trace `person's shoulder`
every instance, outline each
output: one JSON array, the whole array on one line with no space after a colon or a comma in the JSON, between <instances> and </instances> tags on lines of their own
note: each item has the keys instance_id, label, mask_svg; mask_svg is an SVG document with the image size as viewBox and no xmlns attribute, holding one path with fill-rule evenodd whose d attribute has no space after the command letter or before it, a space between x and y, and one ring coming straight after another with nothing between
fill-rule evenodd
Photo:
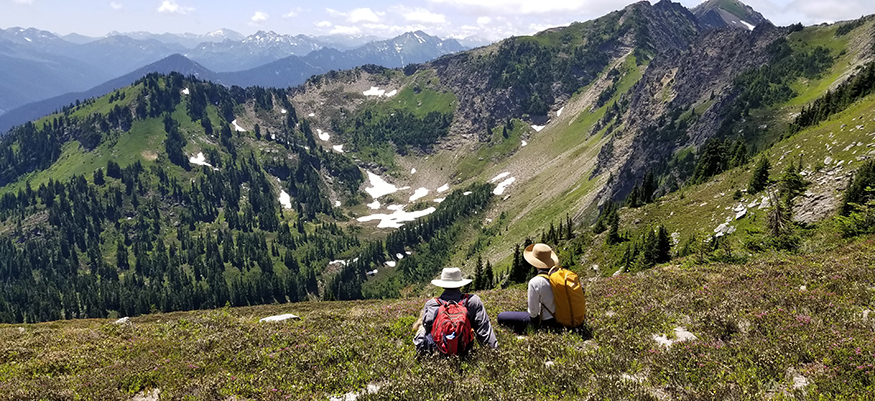
<instances>
[{"instance_id":1,"label":"person's shoulder","mask_svg":"<svg viewBox=\"0 0 875 401\"><path fill-rule=\"evenodd\" d=\"M547 278L540 274L537 275L528 281L530 285L532 284L544 282L549 284L549 280Z\"/></svg>"},{"instance_id":2,"label":"person's shoulder","mask_svg":"<svg viewBox=\"0 0 875 401\"><path fill-rule=\"evenodd\" d=\"M466 295L468 299L467 300L468 303L475 302L473 303L478 303L482 304L482 301L480 297L476 294L471 293L467 293Z\"/></svg>"}]
</instances>

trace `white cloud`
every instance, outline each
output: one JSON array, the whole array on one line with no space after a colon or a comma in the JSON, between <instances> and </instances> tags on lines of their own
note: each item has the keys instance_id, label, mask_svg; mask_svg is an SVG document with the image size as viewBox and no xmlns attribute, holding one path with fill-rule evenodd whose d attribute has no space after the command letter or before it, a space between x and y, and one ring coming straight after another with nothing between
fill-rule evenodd
<instances>
[{"instance_id":1,"label":"white cloud","mask_svg":"<svg viewBox=\"0 0 875 401\"><path fill-rule=\"evenodd\" d=\"M291 10L286 14L283 15L283 18L289 18L298 16L304 10L300 7L296 7L296 8Z\"/></svg>"},{"instance_id":2,"label":"white cloud","mask_svg":"<svg viewBox=\"0 0 875 401\"><path fill-rule=\"evenodd\" d=\"M856 19L864 15L875 13L875 2L868 0L844 0L840 2L817 0L795 0L782 7L777 7L782 9L775 15L771 19L769 14L764 15L777 24L782 25L788 25L797 22L801 22L806 25L826 22Z\"/></svg>"},{"instance_id":3,"label":"white cloud","mask_svg":"<svg viewBox=\"0 0 875 401\"><path fill-rule=\"evenodd\" d=\"M256 11L254 15L250 18L251 23L255 24L259 24L265 21L270 17L267 13L260 11Z\"/></svg>"},{"instance_id":4,"label":"white cloud","mask_svg":"<svg viewBox=\"0 0 875 401\"><path fill-rule=\"evenodd\" d=\"M369 8L359 8L351 11L348 16L347 20L352 23L365 22L379 22L380 18L378 14L385 14L383 13L376 13Z\"/></svg>"},{"instance_id":5,"label":"white cloud","mask_svg":"<svg viewBox=\"0 0 875 401\"><path fill-rule=\"evenodd\" d=\"M315 24L317 27L324 28L331 27L333 24L331 22L327 21L321 21Z\"/></svg>"},{"instance_id":6,"label":"white cloud","mask_svg":"<svg viewBox=\"0 0 875 401\"><path fill-rule=\"evenodd\" d=\"M487 16L477 17L477 24L481 26L483 26L489 24L491 21L492 23L492 18Z\"/></svg>"},{"instance_id":7,"label":"white cloud","mask_svg":"<svg viewBox=\"0 0 875 401\"><path fill-rule=\"evenodd\" d=\"M608 9L621 8L628 4L627 0L620 1L612 0L601 2L557 0L542 0L538 1L524 0L429 0L430 2L454 6L467 11L474 11L488 15L538 15L585 11L592 4L608 3Z\"/></svg>"},{"instance_id":8,"label":"white cloud","mask_svg":"<svg viewBox=\"0 0 875 401\"><path fill-rule=\"evenodd\" d=\"M347 26L335 25L334 28L330 32L330 34L351 35L358 34L362 31L359 27L351 26Z\"/></svg>"},{"instance_id":9,"label":"white cloud","mask_svg":"<svg viewBox=\"0 0 875 401\"><path fill-rule=\"evenodd\" d=\"M123 4L115 2L110 2L110 8L117 11L122 9L123 8Z\"/></svg>"},{"instance_id":10,"label":"white cloud","mask_svg":"<svg viewBox=\"0 0 875 401\"><path fill-rule=\"evenodd\" d=\"M192 7L182 6L173 0L164 0L161 5L157 10L160 13L179 14L183 15L188 14L196 10Z\"/></svg>"},{"instance_id":11,"label":"white cloud","mask_svg":"<svg viewBox=\"0 0 875 401\"><path fill-rule=\"evenodd\" d=\"M33 4L33 0L14 0L15 3L22 4L26 4L28 5Z\"/></svg>"},{"instance_id":12,"label":"white cloud","mask_svg":"<svg viewBox=\"0 0 875 401\"><path fill-rule=\"evenodd\" d=\"M417 8L413 10L405 10L401 12L402 16L408 21L417 23L428 24L443 24L447 22L445 15L431 12L432 11L422 8Z\"/></svg>"}]
</instances>

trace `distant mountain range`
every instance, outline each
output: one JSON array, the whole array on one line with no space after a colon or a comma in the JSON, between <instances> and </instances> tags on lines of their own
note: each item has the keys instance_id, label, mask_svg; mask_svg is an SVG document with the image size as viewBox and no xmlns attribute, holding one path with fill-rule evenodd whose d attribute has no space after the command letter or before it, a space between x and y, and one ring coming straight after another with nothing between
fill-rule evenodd
<instances>
[{"instance_id":1,"label":"distant mountain range","mask_svg":"<svg viewBox=\"0 0 875 401\"><path fill-rule=\"evenodd\" d=\"M176 53L196 62L209 71L225 73L240 72L226 76L227 82L251 83L266 86L286 86L298 84L313 74L371 64L392 68L431 60L443 55L468 49L453 39L443 40L420 31L407 33L391 39L382 40L372 36L333 36L313 37L302 35L293 36L261 31L246 37L231 30L223 29L201 35L191 34L154 34L146 32L111 33L99 39L71 33L62 37L50 32L31 28L0 29L0 108L0 115L24 105L75 92L91 93L90 89L144 68L156 68L152 65ZM259 78L254 76L265 71L287 70L294 69L292 76Z\"/></svg>"},{"instance_id":2,"label":"distant mountain range","mask_svg":"<svg viewBox=\"0 0 875 401\"><path fill-rule=\"evenodd\" d=\"M392 39L370 43L355 49L343 51L325 47L303 56L288 56L257 67L235 72L217 72L186 56L176 53L128 73L99 84L95 83L89 88L67 85L68 90L59 94L54 94L13 107L0 115L0 133L4 133L10 128L47 114L76 101L101 96L114 90L131 84L150 72L168 73L172 71L227 85L274 87L286 87L299 85L314 75L370 64L393 68L403 67L408 64L427 62L440 56L465 50L455 39L444 40L418 31L404 34ZM103 40L82 45L94 57L99 41L120 53L105 56L111 61L131 65L130 61L120 60L127 55L124 50L134 51L132 47L124 47L126 43L136 42L155 45L157 39L137 40L122 36L113 36ZM223 41L221 45L238 46L243 42L251 44L247 50L289 48L291 41L272 33L262 33L248 37L242 42ZM0 72L8 75L10 79L0 79L0 89L4 83L32 84L42 82L36 75L23 80L13 79L13 74L25 74L31 65ZM70 61L81 70L71 71L80 75L88 73L87 65ZM39 71L45 75L51 75L54 71ZM0 58L4 43L0 40ZM45 88L39 93L49 93ZM249 60L257 57L250 54ZM144 45L142 49L153 49ZM79 82L93 82L83 79ZM7 95L0 93L0 99ZM8 103L23 97L19 96ZM24 92L19 88L16 93Z\"/></svg>"}]
</instances>

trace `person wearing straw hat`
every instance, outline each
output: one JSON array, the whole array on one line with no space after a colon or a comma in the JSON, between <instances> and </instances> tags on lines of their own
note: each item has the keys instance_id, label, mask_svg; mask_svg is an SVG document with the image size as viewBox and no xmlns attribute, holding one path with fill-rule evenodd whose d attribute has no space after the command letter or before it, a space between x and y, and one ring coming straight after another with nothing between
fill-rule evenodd
<instances>
[{"instance_id":1,"label":"person wearing straw hat","mask_svg":"<svg viewBox=\"0 0 875 401\"><path fill-rule=\"evenodd\" d=\"M527 299L527 312L502 312L498 314L497 319L498 324L510 327L518 334L524 333L529 325L533 325L542 328L561 328L562 326L556 322L551 311L556 311L556 305L550 281L545 277L551 269L559 264L558 256L547 244L537 243L526 247L523 254L525 260L537 269L538 274L528 282Z\"/></svg>"},{"instance_id":2,"label":"person wearing straw hat","mask_svg":"<svg viewBox=\"0 0 875 401\"><path fill-rule=\"evenodd\" d=\"M496 349L498 345L491 323L481 299L476 295L461 292L461 288L473 281L465 278L464 279L460 268L443 268L440 278L430 281L433 285L445 289L439 297L429 299L425 304L420 317L421 323L415 324L416 334L413 341L418 353L429 353L435 350L435 342L432 336L432 328L442 303L450 302L463 304L467 309L467 317L476 338L481 345L485 345Z\"/></svg>"}]
</instances>

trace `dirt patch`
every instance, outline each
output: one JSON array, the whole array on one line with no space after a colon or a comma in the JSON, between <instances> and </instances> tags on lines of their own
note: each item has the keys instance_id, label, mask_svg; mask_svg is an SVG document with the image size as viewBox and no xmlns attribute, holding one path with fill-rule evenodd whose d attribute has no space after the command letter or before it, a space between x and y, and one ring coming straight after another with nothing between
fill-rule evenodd
<instances>
[{"instance_id":1,"label":"dirt patch","mask_svg":"<svg viewBox=\"0 0 875 401\"><path fill-rule=\"evenodd\" d=\"M158 152L147 150L145 150L141 152L141 156L147 161L153 161L157 160L158 156Z\"/></svg>"}]
</instances>

